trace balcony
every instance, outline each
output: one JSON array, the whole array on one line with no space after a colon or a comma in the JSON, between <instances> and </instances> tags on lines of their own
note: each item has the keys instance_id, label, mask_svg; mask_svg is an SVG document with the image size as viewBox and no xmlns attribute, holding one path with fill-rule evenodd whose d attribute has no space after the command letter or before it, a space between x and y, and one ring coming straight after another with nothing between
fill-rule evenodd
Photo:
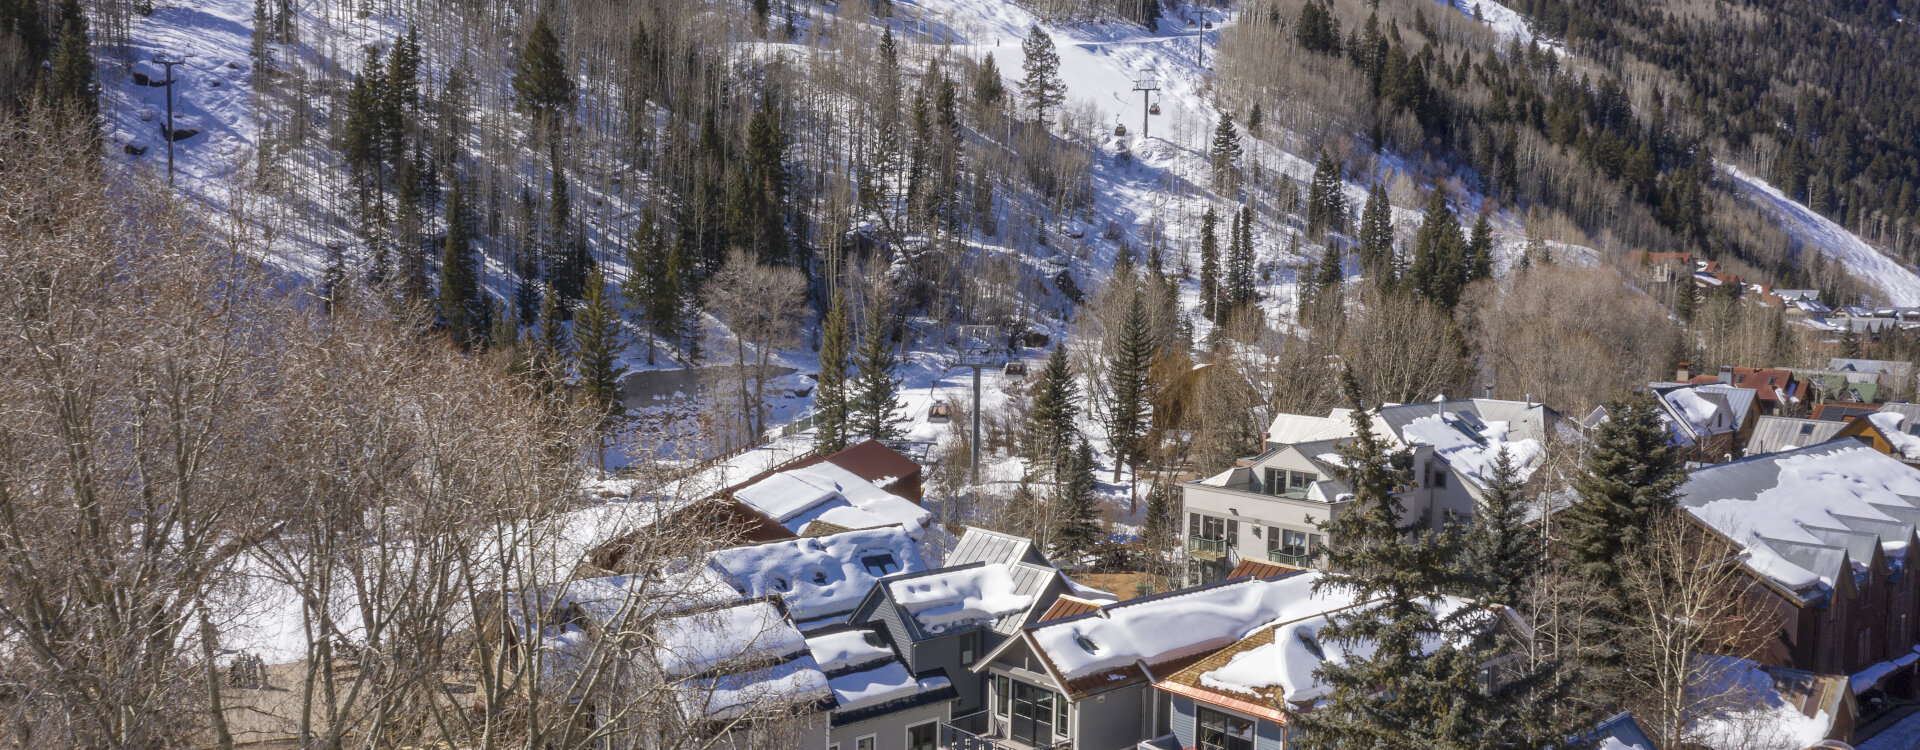
<instances>
[{"instance_id":1,"label":"balcony","mask_svg":"<svg viewBox=\"0 0 1920 750\"><path fill-rule=\"evenodd\" d=\"M1183 747L1174 735L1169 734L1164 736L1139 742L1135 750L1183 750Z\"/></svg>"},{"instance_id":2,"label":"balcony","mask_svg":"<svg viewBox=\"0 0 1920 750\"><path fill-rule=\"evenodd\" d=\"M1072 750L1073 744L1070 739L1044 746L1032 746L1010 739L994 737L983 737L958 728L948 723L942 722L939 726L939 741L938 745L941 750Z\"/></svg>"},{"instance_id":3,"label":"balcony","mask_svg":"<svg viewBox=\"0 0 1920 750\"><path fill-rule=\"evenodd\" d=\"M1189 551L1193 556L1204 559L1220 559L1226 557L1230 548L1229 542L1224 539L1209 539L1198 537L1190 537L1188 544Z\"/></svg>"},{"instance_id":4,"label":"balcony","mask_svg":"<svg viewBox=\"0 0 1920 750\"><path fill-rule=\"evenodd\" d=\"M1298 568L1311 568L1314 555L1310 553L1291 553L1283 550L1270 550L1267 554L1267 558L1271 562Z\"/></svg>"}]
</instances>

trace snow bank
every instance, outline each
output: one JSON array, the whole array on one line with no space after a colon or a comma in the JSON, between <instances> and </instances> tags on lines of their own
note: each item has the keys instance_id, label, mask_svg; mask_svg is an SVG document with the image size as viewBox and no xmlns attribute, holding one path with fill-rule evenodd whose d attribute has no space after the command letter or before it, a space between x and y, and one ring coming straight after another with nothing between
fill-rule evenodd
<instances>
[{"instance_id":1,"label":"snow bank","mask_svg":"<svg viewBox=\"0 0 1920 750\"><path fill-rule=\"evenodd\" d=\"M1236 655L1225 666L1200 674L1201 683L1208 687L1265 699L1280 697L1292 703L1310 703L1326 696L1331 688L1319 679L1318 672L1325 664L1347 664L1349 660L1370 658L1376 649L1371 641L1347 642L1320 639L1319 632L1328 625L1333 612L1349 602L1346 598L1331 596L1320 599L1326 607L1325 611L1276 627L1272 643L1263 644ZM1464 600L1448 597L1432 600L1426 606L1443 616L1467 605ZM1436 635L1428 637L1425 647L1429 652L1439 648L1443 641Z\"/></svg>"},{"instance_id":2,"label":"snow bank","mask_svg":"<svg viewBox=\"0 0 1920 750\"><path fill-rule=\"evenodd\" d=\"M961 568L889 583L893 598L929 633L937 633L1025 611L1034 602L1031 596L1018 594L1007 564L996 563L977 567Z\"/></svg>"},{"instance_id":3,"label":"snow bank","mask_svg":"<svg viewBox=\"0 0 1920 750\"><path fill-rule=\"evenodd\" d=\"M1719 410L1717 406L1703 398L1689 389L1677 389L1667 394L1666 399L1686 422L1692 433L1696 435L1704 435L1710 433L1715 423L1715 418Z\"/></svg>"},{"instance_id":4,"label":"snow bank","mask_svg":"<svg viewBox=\"0 0 1920 750\"><path fill-rule=\"evenodd\" d=\"M1850 690L1856 694L1863 693L1873 688L1887 676L1920 660L1920 646L1916 646L1912 652L1895 659L1876 663L1850 676Z\"/></svg>"},{"instance_id":5,"label":"snow bank","mask_svg":"<svg viewBox=\"0 0 1920 750\"><path fill-rule=\"evenodd\" d=\"M797 653L807 648L807 642L770 602L761 601L667 620L657 624L655 654L663 670L672 676L681 677L709 672L733 660L777 659Z\"/></svg>"},{"instance_id":6,"label":"snow bank","mask_svg":"<svg viewBox=\"0 0 1920 750\"><path fill-rule=\"evenodd\" d=\"M1695 718L1689 729L1699 742L1717 750L1756 747L1806 747L1821 741L1832 727L1833 717L1823 711L1811 717L1804 715L1777 693L1771 676L1752 661L1724 656L1705 656L1696 665L1698 681L1692 691L1710 705L1718 703L1718 707Z\"/></svg>"},{"instance_id":7,"label":"snow bank","mask_svg":"<svg viewBox=\"0 0 1920 750\"><path fill-rule=\"evenodd\" d=\"M810 621L851 611L883 575L920 572L929 568L906 528L890 526L810 538L788 540L715 551L708 556L712 566L747 597L781 595L795 620Z\"/></svg>"},{"instance_id":8,"label":"snow bank","mask_svg":"<svg viewBox=\"0 0 1920 750\"><path fill-rule=\"evenodd\" d=\"M891 649L870 642L871 630L849 630L807 637L807 647L823 671L830 672L868 664L893 657Z\"/></svg>"},{"instance_id":9,"label":"snow bank","mask_svg":"<svg viewBox=\"0 0 1920 750\"><path fill-rule=\"evenodd\" d=\"M1030 635L1067 681L1142 661L1153 663L1223 647L1247 636L1264 624L1296 620L1353 604L1350 595L1332 590L1316 594L1312 587L1319 574L1308 572L1273 581L1252 579L1159 598L1124 602L1104 608L1099 614L1034 629Z\"/></svg>"}]
</instances>

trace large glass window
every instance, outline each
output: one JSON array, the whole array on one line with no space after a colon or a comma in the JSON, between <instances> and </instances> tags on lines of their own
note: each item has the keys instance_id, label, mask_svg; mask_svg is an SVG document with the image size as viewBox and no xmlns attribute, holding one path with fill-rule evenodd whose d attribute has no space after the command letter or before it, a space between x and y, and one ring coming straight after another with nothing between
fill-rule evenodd
<instances>
[{"instance_id":1,"label":"large glass window","mask_svg":"<svg viewBox=\"0 0 1920 750\"><path fill-rule=\"evenodd\" d=\"M1009 715L1011 695L1010 679L1003 675L994 675L995 687L995 713L1003 719Z\"/></svg>"},{"instance_id":2,"label":"large glass window","mask_svg":"<svg viewBox=\"0 0 1920 750\"><path fill-rule=\"evenodd\" d=\"M1317 475L1306 472L1289 471L1288 491L1291 493L1304 494L1317 479Z\"/></svg>"},{"instance_id":3,"label":"large glass window","mask_svg":"<svg viewBox=\"0 0 1920 750\"><path fill-rule=\"evenodd\" d=\"M1010 728L1013 739L1027 745L1040 746L1054 744L1055 708L1055 694L1049 690L1018 681L1012 681L1012 706Z\"/></svg>"},{"instance_id":4,"label":"large glass window","mask_svg":"<svg viewBox=\"0 0 1920 750\"><path fill-rule=\"evenodd\" d=\"M1254 750L1254 725L1252 721L1202 707L1197 707L1198 731L1197 741L1199 750Z\"/></svg>"},{"instance_id":5,"label":"large glass window","mask_svg":"<svg viewBox=\"0 0 1920 750\"><path fill-rule=\"evenodd\" d=\"M907 728L907 750L937 750L937 722L929 722Z\"/></svg>"}]
</instances>

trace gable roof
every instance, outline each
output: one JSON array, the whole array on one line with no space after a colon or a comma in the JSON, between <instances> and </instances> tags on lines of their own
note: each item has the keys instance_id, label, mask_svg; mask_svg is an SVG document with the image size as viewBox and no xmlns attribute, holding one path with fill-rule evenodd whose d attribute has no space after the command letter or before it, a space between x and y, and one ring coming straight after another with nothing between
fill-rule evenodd
<instances>
[{"instance_id":1,"label":"gable roof","mask_svg":"<svg viewBox=\"0 0 1920 750\"><path fill-rule=\"evenodd\" d=\"M1821 600L1853 566L1865 565L1889 545L1905 545L1913 538L1916 521L1920 521L1920 471L1853 439L1839 439L1794 451L1757 456L1695 470L1680 489L1678 501L1696 520L1748 551L1741 562L1758 576L1791 593L1804 604Z\"/></svg>"},{"instance_id":2,"label":"gable roof","mask_svg":"<svg viewBox=\"0 0 1920 750\"><path fill-rule=\"evenodd\" d=\"M887 579L886 584L873 587L858 610L864 613L878 607L893 607L909 640L917 642L981 626L1002 635L1011 635L1024 626L1043 602L1050 607L1052 603L1043 596L1049 587L1058 578L1063 588L1069 588L1064 575L1056 569L1018 561L1012 564L977 561Z\"/></svg>"},{"instance_id":3,"label":"gable roof","mask_svg":"<svg viewBox=\"0 0 1920 750\"><path fill-rule=\"evenodd\" d=\"M708 565L744 596L780 595L804 628L809 630L852 612L877 582L888 576L923 572L929 568L910 533L902 526L892 526L717 550L708 555Z\"/></svg>"},{"instance_id":4,"label":"gable roof","mask_svg":"<svg viewBox=\"0 0 1920 750\"><path fill-rule=\"evenodd\" d=\"M1745 452L1750 456L1772 453L1824 443L1832 439L1845 424L1839 422L1766 415L1756 419L1754 431L1748 441Z\"/></svg>"},{"instance_id":5,"label":"gable roof","mask_svg":"<svg viewBox=\"0 0 1920 750\"><path fill-rule=\"evenodd\" d=\"M786 470L801 468L823 462L831 463L865 480L904 498L917 502L921 499L910 494L899 480L920 475L923 469L910 458L875 440L868 439L828 456L822 456L816 453L794 461L781 469Z\"/></svg>"},{"instance_id":6,"label":"gable roof","mask_svg":"<svg viewBox=\"0 0 1920 750\"><path fill-rule=\"evenodd\" d=\"M772 519L791 532L804 533L808 524L817 521L826 521L842 528L866 528L899 523L914 529L923 526L930 514L916 502L899 496L829 460L782 469L756 481L733 488L729 493L733 499Z\"/></svg>"},{"instance_id":7,"label":"gable roof","mask_svg":"<svg viewBox=\"0 0 1920 750\"><path fill-rule=\"evenodd\" d=\"M1272 444L1288 444L1338 438L1352 437L1351 420L1343 417L1318 417L1294 414L1280 414L1275 416L1267 432L1266 440Z\"/></svg>"},{"instance_id":8,"label":"gable roof","mask_svg":"<svg viewBox=\"0 0 1920 750\"><path fill-rule=\"evenodd\" d=\"M1104 603L1096 601L1083 599L1069 595L1061 595L1048 610L1035 621L1037 623L1050 621L1083 614L1097 610Z\"/></svg>"},{"instance_id":9,"label":"gable roof","mask_svg":"<svg viewBox=\"0 0 1920 750\"><path fill-rule=\"evenodd\" d=\"M996 562L1003 563L1026 562L1050 566L1049 561L1036 549L1030 539L993 531L978 527L968 527L952 551L947 554L945 561L946 566L957 566L977 562Z\"/></svg>"}]
</instances>

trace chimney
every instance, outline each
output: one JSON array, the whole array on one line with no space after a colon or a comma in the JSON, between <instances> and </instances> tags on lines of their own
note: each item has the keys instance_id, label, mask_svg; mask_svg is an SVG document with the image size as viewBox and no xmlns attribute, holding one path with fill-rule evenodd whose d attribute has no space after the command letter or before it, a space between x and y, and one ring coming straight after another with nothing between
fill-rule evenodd
<instances>
[{"instance_id":1,"label":"chimney","mask_svg":"<svg viewBox=\"0 0 1920 750\"><path fill-rule=\"evenodd\" d=\"M1676 382L1686 382L1691 379L1690 362L1679 362L1675 378Z\"/></svg>"},{"instance_id":2,"label":"chimney","mask_svg":"<svg viewBox=\"0 0 1920 750\"><path fill-rule=\"evenodd\" d=\"M1718 380L1719 384L1732 385L1734 380L1733 373L1733 367L1728 365L1723 365L1719 367Z\"/></svg>"},{"instance_id":3,"label":"chimney","mask_svg":"<svg viewBox=\"0 0 1920 750\"><path fill-rule=\"evenodd\" d=\"M1489 382L1484 385L1484 398L1490 400L1494 399L1494 384Z\"/></svg>"}]
</instances>

